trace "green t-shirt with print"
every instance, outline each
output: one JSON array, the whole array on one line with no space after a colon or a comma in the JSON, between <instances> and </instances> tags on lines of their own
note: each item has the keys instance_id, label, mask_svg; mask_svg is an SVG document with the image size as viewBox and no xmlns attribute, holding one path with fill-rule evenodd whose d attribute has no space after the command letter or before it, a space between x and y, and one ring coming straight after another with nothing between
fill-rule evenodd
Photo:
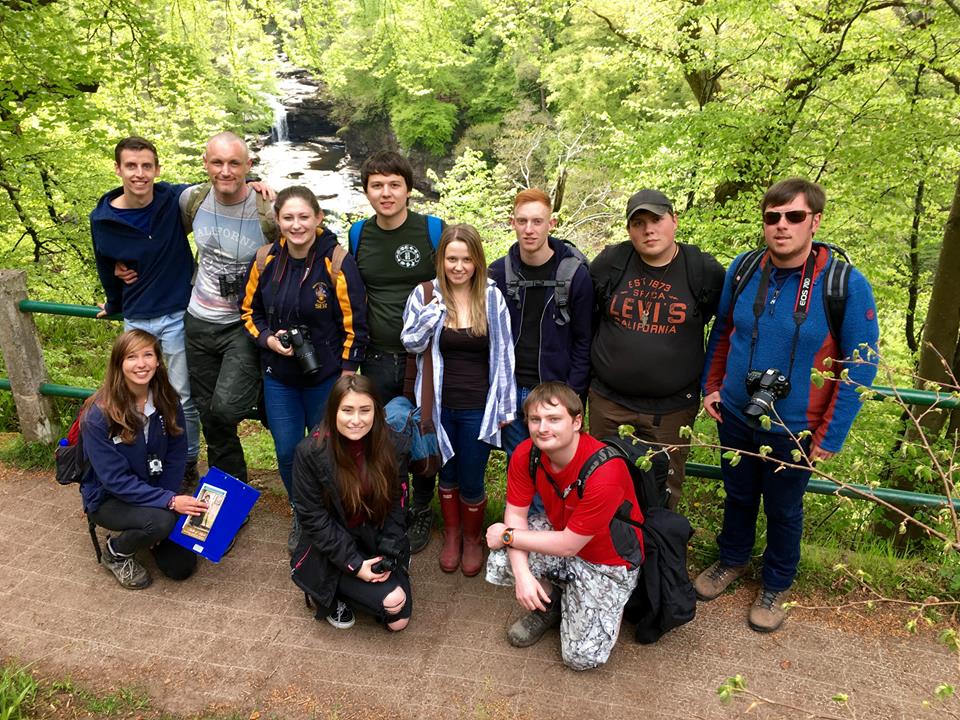
<instances>
[{"instance_id":1,"label":"green t-shirt with print","mask_svg":"<svg viewBox=\"0 0 960 720\"><path fill-rule=\"evenodd\" d=\"M394 230L385 230L379 227L373 217L364 223L357 252L357 261L368 297L368 319L372 347L382 351L396 353L405 352L400 337L403 321L403 309L410 293L419 283L436 277L435 254L428 235L426 216L409 210L405 222Z\"/></svg>"}]
</instances>

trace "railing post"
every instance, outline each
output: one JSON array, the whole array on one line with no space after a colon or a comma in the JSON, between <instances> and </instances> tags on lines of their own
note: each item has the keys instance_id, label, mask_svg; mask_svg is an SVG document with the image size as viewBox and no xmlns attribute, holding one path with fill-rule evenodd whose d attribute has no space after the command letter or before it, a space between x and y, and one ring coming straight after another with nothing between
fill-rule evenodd
<instances>
[{"instance_id":1,"label":"railing post","mask_svg":"<svg viewBox=\"0 0 960 720\"><path fill-rule=\"evenodd\" d=\"M27 298L26 272L22 270L0 270L0 351L4 357L24 440L52 443L56 440L59 432L54 406L50 399L41 395L39 391L40 384L49 380L35 323L31 314L19 312L19 302Z\"/></svg>"}]
</instances>

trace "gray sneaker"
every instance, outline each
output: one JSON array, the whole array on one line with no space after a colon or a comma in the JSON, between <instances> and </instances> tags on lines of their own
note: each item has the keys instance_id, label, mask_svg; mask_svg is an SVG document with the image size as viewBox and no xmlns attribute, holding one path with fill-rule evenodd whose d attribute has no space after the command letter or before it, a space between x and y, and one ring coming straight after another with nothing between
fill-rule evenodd
<instances>
[{"instance_id":1,"label":"gray sneaker","mask_svg":"<svg viewBox=\"0 0 960 720\"><path fill-rule=\"evenodd\" d=\"M560 624L561 616L560 603L558 594L546 611L536 610L521 618L511 625L507 633L508 641L515 647L521 648L530 646L538 642L549 629Z\"/></svg>"},{"instance_id":2,"label":"gray sneaker","mask_svg":"<svg viewBox=\"0 0 960 720\"><path fill-rule=\"evenodd\" d=\"M431 535L433 523L433 511L431 505L421 508L412 505L408 514L408 526L407 533L410 544L410 549L412 554L418 553L425 549L431 539Z\"/></svg>"},{"instance_id":3,"label":"gray sneaker","mask_svg":"<svg viewBox=\"0 0 960 720\"><path fill-rule=\"evenodd\" d=\"M337 629L350 629L355 623L355 616L351 608L341 600L337 600L336 605L331 612L326 618L327 622Z\"/></svg>"},{"instance_id":4,"label":"gray sneaker","mask_svg":"<svg viewBox=\"0 0 960 720\"><path fill-rule=\"evenodd\" d=\"M695 580L694 587L698 599L702 601L710 601L717 597L733 582L745 574L749 565L733 566L722 565L718 560L702 572Z\"/></svg>"},{"instance_id":5,"label":"gray sneaker","mask_svg":"<svg viewBox=\"0 0 960 720\"><path fill-rule=\"evenodd\" d=\"M125 555L115 554L112 550L108 539L101 558L101 564L111 571L122 587L136 590L148 587L153 580L146 568L131 555Z\"/></svg>"},{"instance_id":6,"label":"gray sneaker","mask_svg":"<svg viewBox=\"0 0 960 720\"><path fill-rule=\"evenodd\" d=\"M751 607L748 618L748 625L756 632L772 632L777 630L783 623L786 617L786 610L781 606L789 600L790 589L776 592L767 589L761 588L755 601Z\"/></svg>"}]
</instances>

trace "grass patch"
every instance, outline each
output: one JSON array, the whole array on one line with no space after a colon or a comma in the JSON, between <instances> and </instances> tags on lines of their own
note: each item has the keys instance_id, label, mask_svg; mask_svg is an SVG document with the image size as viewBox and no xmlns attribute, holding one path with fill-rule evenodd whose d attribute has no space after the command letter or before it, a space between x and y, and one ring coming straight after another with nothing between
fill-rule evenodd
<instances>
[{"instance_id":1,"label":"grass patch","mask_svg":"<svg viewBox=\"0 0 960 720\"><path fill-rule=\"evenodd\" d=\"M33 442L25 442L20 434L4 436L0 441L0 462L15 467L26 470L49 470L54 468L54 447L45 443Z\"/></svg>"},{"instance_id":2,"label":"grass patch","mask_svg":"<svg viewBox=\"0 0 960 720\"><path fill-rule=\"evenodd\" d=\"M37 696L39 687L37 682L25 667L14 664L5 664L0 673L0 720L19 720L31 717L30 711Z\"/></svg>"}]
</instances>

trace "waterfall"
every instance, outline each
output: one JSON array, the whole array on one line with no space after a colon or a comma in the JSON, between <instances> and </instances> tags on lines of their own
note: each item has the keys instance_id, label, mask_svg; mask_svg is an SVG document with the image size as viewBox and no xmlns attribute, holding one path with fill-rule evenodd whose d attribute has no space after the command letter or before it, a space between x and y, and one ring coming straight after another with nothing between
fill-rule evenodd
<instances>
[{"instance_id":1,"label":"waterfall","mask_svg":"<svg viewBox=\"0 0 960 720\"><path fill-rule=\"evenodd\" d=\"M289 142L287 120L287 110L280 98L271 96L270 103L273 113L273 123L271 129L271 141L275 143L284 143Z\"/></svg>"}]
</instances>

